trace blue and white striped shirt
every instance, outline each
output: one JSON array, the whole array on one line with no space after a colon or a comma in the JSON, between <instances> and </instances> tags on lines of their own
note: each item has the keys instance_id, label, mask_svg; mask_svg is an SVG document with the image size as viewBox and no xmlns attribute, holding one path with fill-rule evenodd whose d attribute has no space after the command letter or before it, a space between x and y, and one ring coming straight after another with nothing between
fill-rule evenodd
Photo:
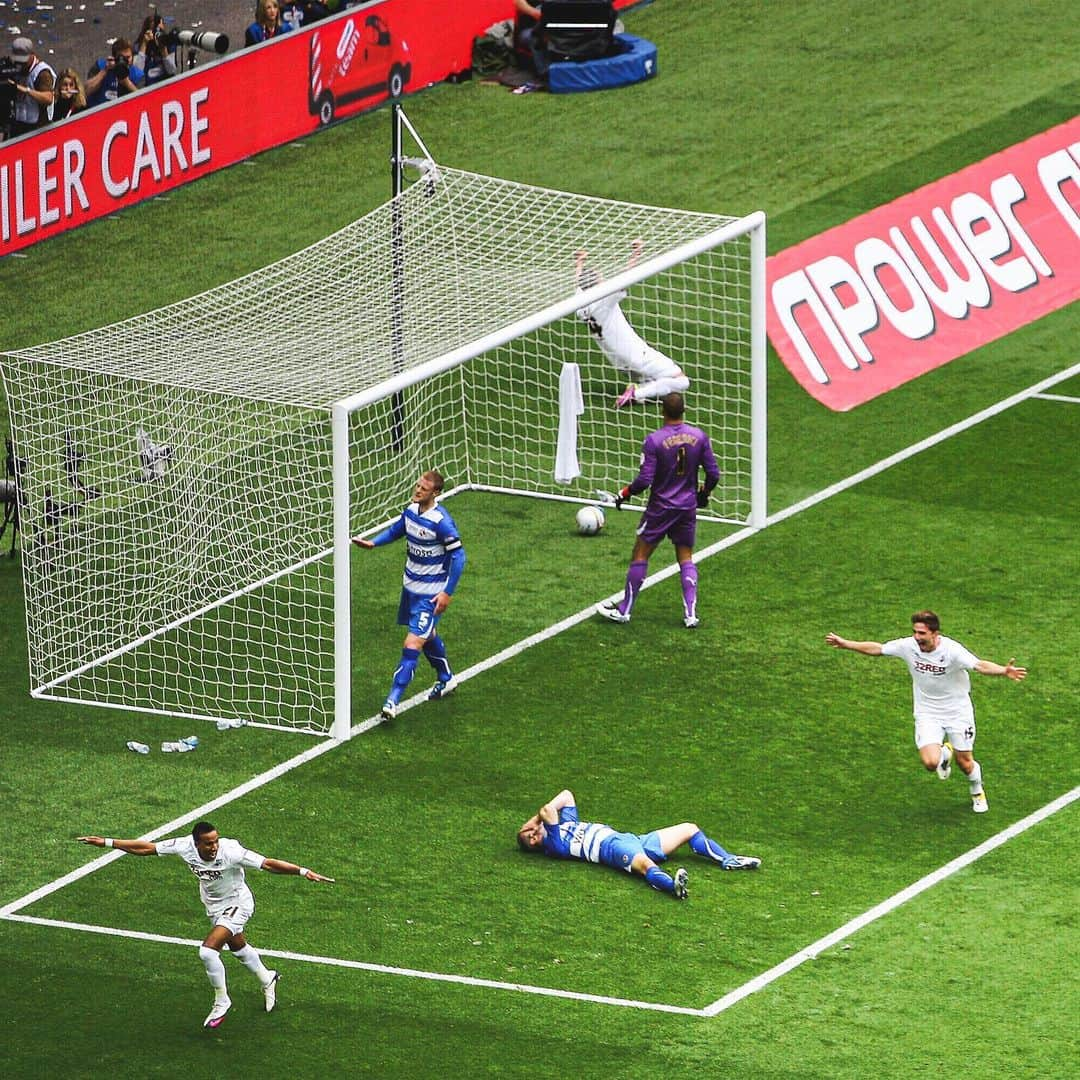
<instances>
[{"instance_id":1,"label":"blue and white striped shirt","mask_svg":"<svg viewBox=\"0 0 1080 1080\"><path fill-rule=\"evenodd\" d=\"M601 848L604 841L615 835L615 830L605 824L579 821L576 806L571 805L560 810L558 824L545 824L544 850L550 855L596 863L601 862Z\"/></svg>"},{"instance_id":2,"label":"blue and white striped shirt","mask_svg":"<svg viewBox=\"0 0 1080 1080\"><path fill-rule=\"evenodd\" d=\"M412 502L404 509L399 519L372 540L378 547L404 536L408 545L402 584L411 593L421 596L435 596L442 592L452 594L464 561L455 557L455 552L464 553L456 525L448 512L438 504L421 513L418 503Z\"/></svg>"}]
</instances>

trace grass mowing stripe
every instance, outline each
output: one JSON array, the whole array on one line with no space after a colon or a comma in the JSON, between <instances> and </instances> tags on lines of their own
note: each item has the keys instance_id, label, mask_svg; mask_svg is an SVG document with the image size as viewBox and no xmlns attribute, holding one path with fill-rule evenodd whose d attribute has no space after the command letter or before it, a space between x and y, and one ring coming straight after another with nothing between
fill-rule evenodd
<instances>
[{"instance_id":1,"label":"grass mowing stripe","mask_svg":"<svg viewBox=\"0 0 1080 1080\"><path fill-rule=\"evenodd\" d=\"M385 974L552 997L620 1007L702 1017L708 1014L704 1010L653 1002L649 1002L515 983L412 969L260 947L258 952L262 956ZM5 915L10 921L124 938L198 948L202 943L197 940L137 931L21 915Z\"/></svg>"},{"instance_id":2,"label":"grass mowing stripe","mask_svg":"<svg viewBox=\"0 0 1080 1080\"><path fill-rule=\"evenodd\" d=\"M179 817L145 834L137 839L153 841L210 814L211 812L276 779L297 767L334 748L338 743L328 739L256 776L226 793ZM37 901L98 870L125 852L112 851L102 856L0 908L0 918L9 918L12 914Z\"/></svg>"},{"instance_id":3,"label":"grass mowing stripe","mask_svg":"<svg viewBox=\"0 0 1080 1080\"><path fill-rule=\"evenodd\" d=\"M775 524L879 474L892 467L980 423L1040 394L1044 390L1080 374L1080 362L972 415L871 465L768 517L766 525Z\"/></svg>"},{"instance_id":4,"label":"grass mowing stripe","mask_svg":"<svg viewBox=\"0 0 1080 1080\"><path fill-rule=\"evenodd\" d=\"M531 985L426 971L267 948L259 949L262 956L385 974L552 997L612 1006L700 1017L713 1017L859 931L1073 803L1080 797L1078 786L918 880L840 927L702 1009L578 992ZM13 914L6 909L0 915L7 920L76 931L197 948L200 941L165 935ZM115 853L88 866L97 866L122 853Z\"/></svg>"},{"instance_id":5,"label":"grass mowing stripe","mask_svg":"<svg viewBox=\"0 0 1080 1080\"><path fill-rule=\"evenodd\" d=\"M1063 809L1080 797L1080 787L1076 787L932 872L782 962L719 999L703 1010L706 1015L715 1016L760 989L828 949L979 859L1025 831Z\"/></svg>"}]
</instances>

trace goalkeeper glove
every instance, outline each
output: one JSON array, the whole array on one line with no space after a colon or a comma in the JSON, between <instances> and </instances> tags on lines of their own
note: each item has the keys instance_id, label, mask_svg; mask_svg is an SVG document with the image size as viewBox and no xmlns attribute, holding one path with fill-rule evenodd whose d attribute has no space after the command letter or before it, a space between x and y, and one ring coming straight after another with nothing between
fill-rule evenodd
<instances>
[{"instance_id":1,"label":"goalkeeper glove","mask_svg":"<svg viewBox=\"0 0 1080 1080\"><path fill-rule=\"evenodd\" d=\"M696 494L696 503L698 508L705 508L708 504L710 492L702 484L699 488Z\"/></svg>"},{"instance_id":2,"label":"goalkeeper glove","mask_svg":"<svg viewBox=\"0 0 1080 1080\"><path fill-rule=\"evenodd\" d=\"M629 485L621 489L614 499L614 505L616 510L620 510L624 501L630 497L630 492Z\"/></svg>"}]
</instances>

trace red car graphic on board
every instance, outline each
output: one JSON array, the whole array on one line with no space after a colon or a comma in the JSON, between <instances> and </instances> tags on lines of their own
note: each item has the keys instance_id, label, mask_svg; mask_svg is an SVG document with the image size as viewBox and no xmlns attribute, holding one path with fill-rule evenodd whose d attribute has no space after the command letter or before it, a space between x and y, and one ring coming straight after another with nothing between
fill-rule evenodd
<instances>
[{"instance_id":1,"label":"red car graphic on board","mask_svg":"<svg viewBox=\"0 0 1080 1080\"><path fill-rule=\"evenodd\" d=\"M359 16L334 22L313 33L310 44L309 65L309 109L322 125L329 124L344 106L385 94L393 98L401 95L411 76L412 67L408 45L403 41L395 42L385 21L378 14L369 14L361 20Z\"/></svg>"}]
</instances>

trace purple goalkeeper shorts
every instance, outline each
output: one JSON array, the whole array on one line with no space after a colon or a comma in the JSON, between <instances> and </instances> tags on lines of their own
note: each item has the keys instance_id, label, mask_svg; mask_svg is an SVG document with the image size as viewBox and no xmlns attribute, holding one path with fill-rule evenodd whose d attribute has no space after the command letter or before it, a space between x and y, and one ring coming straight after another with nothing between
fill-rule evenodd
<instances>
[{"instance_id":1,"label":"purple goalkeeper shorts","mask_svg":"<svg viewBox=\"0 0 1080 1080\"><path fill-rule=\"evenodd\" d=\"M696 509L645 508L636 535L651 545L657 545L666 535L675 546L693 547L696 536Z\"/></svg>"}]
</instances>

